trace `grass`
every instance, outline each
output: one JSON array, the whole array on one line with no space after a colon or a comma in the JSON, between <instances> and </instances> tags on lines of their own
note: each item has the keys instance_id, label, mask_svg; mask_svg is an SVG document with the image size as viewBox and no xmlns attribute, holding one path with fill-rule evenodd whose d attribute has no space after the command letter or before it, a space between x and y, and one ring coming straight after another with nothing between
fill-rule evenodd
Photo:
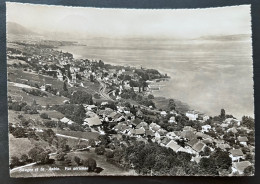
<instances>
[{"instance_id":1,"label":"grass","mask_svg":"<svg viewBox=\"0 0 260 184\"><path fill-rule=\"evenodd\" d=\"M65 100L68 100L68 98L64 97L56 96L49 93L48 92L48 97L43 97L31 95L26 93L27 92L22 91L22 89L18 87L14 86L9 83L8 84L8 95L16 97L17 100L19 96L21 100L27 103L27 104L31 104L33 101L34 98L38 104L44 106L48 105L46 104L52 105L59 104L63 104L64 99Z\"/></svg>"},{"instance_id":2,"label":"grass","mask_svg":"<svg viewBox=\"0 0 260 184\"><path fill-rule=\"evenodd\" d=\"M13 135L9 134L9 158L11 158L13 156L17 156L18 158L23 154L29 154L27 153L31 150L30 149L34 147L34 144L27 138L15 138Z\"/></svg>"},{"instance_id":3,"label":"grass","mask_svg":"<svg viewBox=\"0 0 260 184\"><path fill-rule=\"evenodd\" d=\"M32 83L37 83L38 85L51 84L52 84L53 88L55 88L59 90L63 90L63 82L50 76L37 74L38 73L26 72L20 69L14 69L8 68L8 80L12 81L13 82L21 83L22 80L30 81ZM68 87L69 91L84 91L93 95L96 93L98 93L100 85L99 83L94 83L87 80L83 80L84 87L78 86L80 87L69 87L69 84Z\"/></svg>"},{"instance_id":4,"label":"grass","mask_svg":"<svg viewBox=\"0 0 260 184\"><path fill-rule=\"evenodd\" d=\"M28 65L25 61L17 59L7 59L7 65L11 65L15 64L19 65L20 64L24 65Z\"/></svg>"},{"instance_id":5,"label":"grass","mask_svg":"<svg viewBox=\"0 0 260 184\"><path fill-rule=\"evenodd\" d=\"M70 165L64 165L56 163L45 165L37 165L29 166L25 168L29 172L23 171L25 172L20 172L17 170L11 173L11 177L36 177L65 176L93 176L108 175L112 176L121 175L119 176L128 175L136 175L136 173L132 170L126 170L110 163L106 162L106 159L104 155L97 155L94 153L94 149L89 150L91 151L77 152L72 152L68 153L68 157L73 161ZM65 170L65 167L69 167L72 169L76 167L74 161L73 162L74 156L78 156L82 159L92 158L96 160L97 163L97 167L102 171L100 173L90 172L85 171L87 170L80 171L82 170ZM61 169L58 171L51 171L50 168L54 168L55 167ZM38 172L34 171L38 167L39 170ZM40 171L41 170L40 169L44 169L44 171ZM33 171L30 171L31 168Z\"/></svg>"},{"instance_id":6,"label":"grass","mask_svg":"<svg viewBox=\"0 0 260 184\"><path fill-rule=\"evenodd\" d=\"M59 130L53 129L53 131L55 131L57 133L69 136L78 137L78 138L91 139L97 140L99 135L97 132L83 132L79 131L63 130Z\"/></svg>"},{"instance_id":7,"label":"grass","mask_svg":"<svg viewBox=\"0 0 260 184\"><path fill-rule=\"evenodd\" d=\"M9 110L8 111L8 122L13 124L17 124L21 121L18 119L18 115L20 114L24 114L22 113L17 111Z\"/></svg>"},{"instance_id":8,"label":"grass","mask_svg":"<svg viewBox=\"0 0 260 184\"><path fill-rule=\"evenodd\" d=\"M157 109L168 110L169 99L162 97L155 97L153 100L153 101L155 104L155 106ZM189 110L189 106L186 104L178 100L174 99L176 105L176 109L181 112L185 112Z\"/></svg>"},{"instance_id":9,"label":"grass","mask_svg":"<svg viewBox=\"0 0 260 184\"><path fill-rule=\"evenodd\" d=\"M49 111L51 110L43 110L38 112L41 113L39 114L44 113L49 114L47 115L51 118L61 119L65 116L63 114L57 111L53 110Z\"/></svg>"}]
</instances>

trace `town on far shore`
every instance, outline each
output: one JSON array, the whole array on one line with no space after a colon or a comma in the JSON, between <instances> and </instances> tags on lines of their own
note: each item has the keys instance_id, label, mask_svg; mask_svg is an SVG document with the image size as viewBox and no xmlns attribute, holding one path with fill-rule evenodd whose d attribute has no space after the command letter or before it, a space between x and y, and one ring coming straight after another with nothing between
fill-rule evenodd
<instances>
[{"instance_id":1,"label":"town on far shore","mask_svg":"<svg viewBox=\"0 0 260 184\"><path fill-rule=\"evenodd\" d=\"M10 176L15 177L74 176L105 175L134 175L157 176L250 176L254 175L255 151L255 139L254 118L244 115L241 120L225 112L225 109L216 109L216 116L210 116L192 109L186 104L177 99L161 97L153 94L163 89L162 81L166 82L175 77L160 73L157 69L129 66L119 66L108 64L101 60L83 59L75 59L71 53L62 51L62 46L77 44L76 42L43 40L43 39L28 39L16 41L8 38L7 49L8 87L9 146L10 156Z\"/></svg>"}]
</instances>

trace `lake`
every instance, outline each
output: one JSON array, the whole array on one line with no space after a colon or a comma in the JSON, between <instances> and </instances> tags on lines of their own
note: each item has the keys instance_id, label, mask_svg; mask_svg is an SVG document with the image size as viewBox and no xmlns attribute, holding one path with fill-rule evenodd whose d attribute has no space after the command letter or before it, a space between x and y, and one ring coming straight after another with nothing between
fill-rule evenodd
<instances>
[{"instance_id":1,"label":"lake","mask_svg":"<svg viewBox=\"0 0 260 184\"><path fill-rule=\"evenodd\" d=\"M244 115L254 116L253 81L252 52L251 41L251 37L241 37L241 39L214 39L202 38L190 40L162 39L150 39L138 38L126 39L92 38L78 41L85 46L66 46L60 49L73 53L75 58L101 59L106 63L118 65L128 65L132 66L158 69L161 73L166 73L172 77L159 92L155 92L155 96L161 96L178 99L186 103L195 110L211 115L219 115L221 107L225 109L227 114L231 114L240 119Z\"/></svg>"}]
</instances>

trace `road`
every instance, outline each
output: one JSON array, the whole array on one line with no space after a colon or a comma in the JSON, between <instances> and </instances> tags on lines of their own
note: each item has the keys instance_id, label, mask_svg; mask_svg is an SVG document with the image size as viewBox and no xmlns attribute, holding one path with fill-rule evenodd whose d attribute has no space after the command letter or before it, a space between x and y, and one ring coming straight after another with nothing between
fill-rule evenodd
<instances>
[{"instance_id":1,"label":"road","mask_svg":"<svg viewBox=\"0 0 260 184\"><path fill-rule=\"evenodd\" d=\"M108 100L114 101L113 98L112 100L108 94L106 94L105 90L106 92L106 84L100 80L98 80L101 85L100 90L99 88L100 95L104 98Z\"/></svg>"}]
</instances>

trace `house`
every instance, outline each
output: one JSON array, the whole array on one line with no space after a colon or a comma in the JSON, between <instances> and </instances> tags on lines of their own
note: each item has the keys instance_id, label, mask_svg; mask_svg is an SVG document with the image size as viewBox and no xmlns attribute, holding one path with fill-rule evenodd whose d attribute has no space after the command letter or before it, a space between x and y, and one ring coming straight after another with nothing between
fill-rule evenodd
<instances>
[{"instance_id":1,"label":"house","mask_svg":"<svg viewBox=\"0 0 260 184\"><path fill-rule=\"evenodd\" d=\"M74 122L69 119L65 117L64 116L61 120L60 118L60 122L70 125L74 123Z\"/></svg>"},{"instance_id":2,"label":"house","mask_svg":"<svg viewBox=\"0 0 260 184\"><path fill-rule=\"evenodd\" d=\"M226 119L225 119L224 123L231 124L235 124L239 126L240 126L240 121L234 118L228 118Z\"/></svg>"},{"instance_id":3,"label":"house","mask_svg":"<svg viewBox=\"0 0 260 184\"><path fill-rule=\"evenodd\" d=\"M203 122L208 121L206 120L210 119L210 117L206 115L204 116L203 117Z\"/></svg>"},{"instance_id":4,"label":"house","mask_svg":"<svg viewBox=\"0 0 260 184\"><path fill-rule=\"evenodd\" d=\"M204 134L204 132L210 132L208 131L212 128L211 127L210 125L205 125L201 127L203 129L201 130Z\"/></svg>"},{"instance_id":5,"label":"house","mask_svg":"<svg viewBox=\"0 0 260 184\"><path fill-rule=\"evenodd\" d=\"M191 140L195 138L196 138L196 136L193 131L182 131L180 137L190 140Z\"/></svg>"},{"instance_id":6,"label":"house","mask_svg":"<svg viewBox=\"0 0 260 184\"><path fill-rule=\"evenodd\" d=\"M198 142L192 146L192 150L193 149L198 153L202 151L204 151L205 147L206 147L206 143L205 145L204 143L199 141L200 142Z\"/></svg>"},{"instance_id":7,"label":"house","mask_svg":"<svg viewBox=\"0 0 260 184\"><path fill-rule=\"evenodd\" d=\"M244 158L244 155L241 149L231 149L233 150L229 150L230 154L231 155L229 155L232 160L232 162L236 161L240 162L238 161L242 158Z\"/></svg>"},{"instance_id":8,"label":"house","mask_svg":"<svg viewBox=\"0 0 260 184\"><path fill-rule=\"evenodd\" d=\"M98 117L99 116L95 116L90 118L85 118L84 123L83 125L87 125L86 124L90 127L93 127L102 125L102 123Z\"/></svg>"},{"instance_id":9,"label":"house","mask_svg":"<svg viewBox=\"0 0 260 184\"><path fill-rule=\"evenodd\" d=\"M108 105L108 102L102 102L101 105L102 106Z\"/></svg>"},{"instance_id":10,"label":"house","mask_svg":"<svg viewBox=\"0 0 260 184\"><path fill-rule=\"evenodd\" d=\"M185 115L190 119L188 120L196 120L198 117L198 113L197 113L194 111L188 111L188 113L187 111Z\"/></svg>"},{"instance_id":11,"label":"house","mask_svg":"<svg viewBox=\"0 0 260 184\"><path fill-rule=\"evenodd\" d=\"M227 143L222 144L218 144L220 143L216 144L216 147L221 149L225 151L226 150L231 148L230 145L226 144Z\"/></svg>"},{"instance_id":12,"label":"house","mask_svg":"<svg viewBox=\"0 0 260 184\"><path fill-rule=\"evenodd\" d=\"M139 118L137 118L133 120L132 119L131 124L135 127L142 122L141 121Z\"/></svg>"},{"instance_id":13,"label":"house","mask_svg":"<svg viewBox=\"0 0 260 184\"><path fill-rule=\"evenodd\" d=\"M226 123L222 123L220 126L224 129L228 128L229 124Z\"/></svg>"},{"instance_id":14,"label":"house","mask_svg":"<svg viewBox=\"0 0 260 184\"><path fill-rule=\"evenodd\" d=\"M175 117L174 116L170 117L170 118L168 122L171 123L175 123L176 121L175 122Z\"/></svg>"},{"instance_id":15,"label":"house","mask_svg":"<svg viewBox=\"0 0 260 184\"><path fill-rule=\"evenodd\" d=\"M159 124L158 126L156 123L151 123L149 126L150 129L155 132L159 130L161 128Z\"/></svg>"},{"instance_id":16,"label":"house","mask_svg":"<svg viewBox=\"0 0 260 184\"><path fill-rule=\"evenodd\" d=\"M197 138L206 139L212 139L212 140L214 139L210 136L201 132L197 132L196 134Z\"/></svg>"},{"instance_id":17,"label":"house","mask_svg":"<svg viewBox=\"0 0 260 184\"><path fill-rule=\"evenodd\" d=\"M248 167L253 165L248 161L243 161L241 162L233 162L232 165L232 173L238 172L240 174L244 174L244 170Z\"/></svg>"},{"instance_id":18,"label":"house","mask_svg":"<svg viewBox=\"0 0 260 184\"><path fill-rule=\"evenodd\" d=\"M74 123L73 121L65 117L61 119L60 118L60 122L70 125Z\"/></svg>"},{"instance_id":19,"label":"house","mask_svg":"<svg viewBox=\"0 0 260 184\"><path fill-rule=\"evenodd\" d=\"M169 148L170 148L174 151L177 152L179 148L180 150L181 146L177 144L178 143L172 140L165 146Z\"/></svg>"},{"instance_id":20,"label":"house","mask_svg":"<svg viewBox=\"0 0 260 184\"><path fill-rule=\"evenodd\" d=\"M72 79L71 81L72 83L76 83L76 73L72 73L71 75Z\"/></svg>"},{"instance_id":21,"label":"house","mask_svg":"<svg viewBox=\"0 0 260 184\"><path fill-rule=\"evenodd\" d=\"M195 129L190 126L185 126L183 129L183 131L193 131L193 132L197 130Z\"/></svg>"},{"instance_id":22,"label":"house","mask_svg":"<svg viewBox=\"0 0 260 184\"><path fill-rule=\"evenodd\" d=\"M136 127L136 128L140 128L143 127L145 129L149 129L149 127L147 123L146 122L143 122L139 123Z\"/></svg>"},{"instance_id":23,"label":"house","mask_svg":"<svg viewBox=\"0 0 260 184\"><path fill-rule=\"evenodd\" d=\"M160 112L161 116L166 116L167 115L166 111L162 111Z\"/></svg>"},{"instance_id":24,"label":"house","mask_svg":"<svg viewBox=\"0 0 260 184\"><path fill-rule=\"evenodd\" d=\"M165 146L172 140L166 137L161 141L160 145L163 146Z\"/></svg>"},{"instance_id":25,"label":"house","mask_svg":"<svg viewBox=\"0 0 260 184\"><path fill-rule=\"evenodd\" d=\"M238 132L236 128L234 127L230 128L226 131L228 132L231 132L235 134Z\"/></svg>"},{"instance_id":26,"label":"house","mask_svg":"<svg viewBox=\"0 0 260 184\"><path fill-rule=\"evenodd\" d=\"M192 147L199 142L199 140L195 138L191 140L186 143L188 146Z\"/></svg>"},{"instance_id":27,"label":"house","mask_svg":"<svg viewBox=\"0 0 260 184\"><path fill-rule=\"evenodd\" d=\"M248 138L244 136L242 136L244 137L240 136L239 135L238 140L240 143L241 144L245 146L247 146Z\"/></svg>"},{"instance_id":28,"label":"house","mask_svg":"<svg viewBox=\"0 0 260 184\"><path fill-rule=\"evenodd\" d=\"M145 134L148 138L148 136L153 137L155 136L155 133L151 130L148 129L147 131L147 129L145 130Z\"/></svg>"},{"instance_id":29,"label":"house","mask_svg":"<svg viewBox=\"0 0 260 184\"><path fill-rule=\"evenodd\" d=\"M173 132L168 132L166 135L166 137L170 139L173 139L178 136Z\"/></svg>"},{"instance_id":30,"label":"house","mask_svg":"<svg viewBox=\"0 0 260 184\"><path fill-rule=\"evenodd\" d=\"M140 136L145 134L145 130L142 126L141 128L135 129L135 135L140 135Z\"/></svg>"}]
</instances>

